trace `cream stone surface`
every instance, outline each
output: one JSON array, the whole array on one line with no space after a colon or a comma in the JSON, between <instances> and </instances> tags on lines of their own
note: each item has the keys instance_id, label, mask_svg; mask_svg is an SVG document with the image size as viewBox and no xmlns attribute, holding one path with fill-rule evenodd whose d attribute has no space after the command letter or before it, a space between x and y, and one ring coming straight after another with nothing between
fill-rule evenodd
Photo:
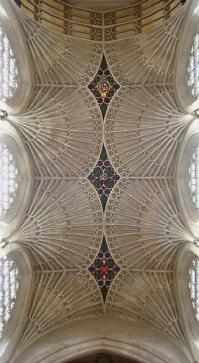
<instances>
[{"instance_id":1,"label":"cream stone surface","mask_svg":"<svg viewBox=\"0 0 199 363\"><path fill-rule=\"evenodd\" d=\"M4 106L8 113L8 123L15 131L15 139L20 140L19 147L25 159L24 166L29 171L27 185L24 189L24 200L17 215L17 222L8 234L1 236L9 240L4 252L21 254L23 275L17 306L17 312L10 321L10 329L18 328L11 336L4 334L0 349L0 363L62 363L101 352L124 356L142 363L199 363L198 324L195 320L188 289L186 256L198 255L198 247L192 245L198 235L190 223L198 223L197 214L185 212L189 207L184 169L188 162L189 136L192 131L197 139L197 118L192 112L197 105L197 101L190 96L185 74L193 35L198 31L198 2L189 0L183 5L177 0L169 2L161 0L157 5L151 0L132 4L132 19L122 9L108 13L110 1L102 11L89 11L89 1L82 3L84 10L78 9L79 1L68 4L61 1L53 2L21 0L21 8L12 0L0 0L0 17L5 28L12 24L8 32L18 64L21 83L20 94ZM103 143L110 161L120 178L112 190L104 212L98 194L88 178L98 160ZM111 101L104 120L95 97L88 88L99 68L104 53L110 70L120 87ZM114 260L120 269L110 287L104 304L100 289L89 269L95 259L100 248L103 235ZM121 0L113 6L123 6Z\"/></svg>"}]
</instances>

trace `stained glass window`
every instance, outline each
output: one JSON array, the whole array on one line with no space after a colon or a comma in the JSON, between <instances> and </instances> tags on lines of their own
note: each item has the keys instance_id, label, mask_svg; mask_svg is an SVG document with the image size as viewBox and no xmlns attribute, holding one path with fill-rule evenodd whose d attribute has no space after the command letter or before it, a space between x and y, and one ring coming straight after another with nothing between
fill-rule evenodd
<instances>
[{"instance_id":1,"label":"stained glass window","mask_svg":"<svg viewBox=\"0 0 199 363\"><path fill-rule=\"evenodd\" d=\"M17 293L19 285L19 272L17 267L15 263L11 257L5 256L4 257L0 257L0 338L2 337L4 329L8 321L9 320L16 301Z\"/></svg>"},{"instance_id":2,"label":"stained glass window","mask_svg":"<svg viewBox=\"0 0 199 363\"><path fill-rule=\"evenodd\" d=\"M193 40L193 45L192 45L190 57L188 71L188 84L191 90L192 95L196 97L198 97L199 95L199 34L196 34Z\"/></svg>"},{"instance_id":3,"label":"stained glass window","mask_svg":"<svg viewBox=\"0 0 199 363\"><path fill-rule=\"evenodd\" d=\"M13 154L12 154L8 148L4 143L0 142L0 217L1 217L8 211L15 199L18 188L19 180L18 172L14 158Z\"/></svg>"},{"instance_id":4,"label":"stained glass window","mask_svg":"<svg viewBox=\"0 0 199 363\"><path fill-rule=\"evenodd\" d=\"M0 100L4 101L9 99L13 97L14 93L18 86L18 75L16 63L10 44L10 43L3 29L0 24Z\"/></svg>"},{"instance_id":5,"label":"stained glass window","mask_svg":"<svg viewBox=\"0 0 199 363\"><path fill-rule=\"evenodd\" d=\"M192 263L189 270L189 285L191 296L192 305L195 312L196 317L199 322L199 258L195 257L192 261Z\"/></svg>"}]
</instances>

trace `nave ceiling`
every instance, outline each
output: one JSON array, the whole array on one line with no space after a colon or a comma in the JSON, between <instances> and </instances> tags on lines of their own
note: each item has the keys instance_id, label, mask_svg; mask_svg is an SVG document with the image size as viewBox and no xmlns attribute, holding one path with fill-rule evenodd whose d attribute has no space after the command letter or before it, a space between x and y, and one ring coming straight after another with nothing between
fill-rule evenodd
<instances>
[{"instance_id":1,"label":"nave ceiling","mask_svg":"<svg viewBox=\"0 0 199 363\"><path fill-rule=\"evenodd\" d=\"M81 325L87 336L85 320L101 321L97 333L101 334L103 348L104 328L111 320L112 334L117 330L117 318L128 322L134 330L135 325L151 332L172 347L161 354L160 347L154 361L149 347L146 343L145 361L156 362L193 362L193 354L186 334L184 318L179 308L175 275L177 257L181 249L195 239L188 226L178 200L176 171L181 145L194 116L180 105L176 89L176 67L183 29L191 7L191 0L179 7L175 14L153 29L132 35L125 39L100 41L61 34L30 18L13 1L9 0L5 8L15 15L21 34L19 49L23 42L31 78L28 83L18 85L28 89L22 104L12 108L12 101L8 110L8 121L20 136L25 146L31 169L31 192L26 210L20 212L20 222L9 237L9 248L20 246L29 256L33 272L29 303L24 308L26 312L18 342L8 363L51 362L47 356L48 336L62 332L73 328L73 323ZM89 89L88 85L92 83L101 65L103 54L108 68L119 87L110 98L110 102L102 112L94 94ZM110 189L104 203L97 187L90 177L101 154L104 146L109 165L118 177ZM92 269L100 250L104 253L104 239L110 260L117 265L117 271L111 274L109 285L105 285L103 292ZM101 173L99 179L106 181L107 175ZM23 66L19 64L19 77L24 71ZM29 360L32 347L37 353ZM40 339L44 344L39 353ZM131 358L139 359L138 353ZM85 7L90 3L85 1Z\"/></svg>"}]
</instances>

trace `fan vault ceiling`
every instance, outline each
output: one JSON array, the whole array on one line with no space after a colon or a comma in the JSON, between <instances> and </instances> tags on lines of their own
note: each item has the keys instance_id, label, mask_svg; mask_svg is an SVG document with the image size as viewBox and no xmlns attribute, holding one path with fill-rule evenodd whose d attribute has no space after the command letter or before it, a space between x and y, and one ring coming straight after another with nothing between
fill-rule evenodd
<instances>
[{"instance_id":1,"label":"fan vault ceiling","mask_svg":"<svg viewBox=\"0 0 199 363\"><path fill-rule=\"evenodd\" d=\"M137 34L126 40L106 42L83 40L54 32L24 15L20 8L15 8L30 55L33 77L33 88L29 105L18 114L10 115L8 120L14 124L23 139L30 156L34 184L29 207L22 222L10 239L10 243L18 243L30 252L35 273L31 304L20 341L12 357L12 362L19 362L22 353L46 334L79 319L107 317L114 320L116 315L132 321L132 330L135 321L155 330L172 341L190 358L190 353L175 297L174 274L174 262L179 249L190 237L177 204L175 170L179 146L192 120L177 104L174 83L174 65L183 22L189 5L184 5L176 15L158 28L147 33ZM109 70L119 86L106 110L102 112L94 96L88 87L99 70L104 53ZM103 206L100 197L89 178L99 158L103 144L106 150L108 161L119 177L111 188L106 202ZM112 259L119 268L103 296L90 267L94 263L104 237ZM90 6L86 0L82 6Z\"/></svg>"}]
</instances>

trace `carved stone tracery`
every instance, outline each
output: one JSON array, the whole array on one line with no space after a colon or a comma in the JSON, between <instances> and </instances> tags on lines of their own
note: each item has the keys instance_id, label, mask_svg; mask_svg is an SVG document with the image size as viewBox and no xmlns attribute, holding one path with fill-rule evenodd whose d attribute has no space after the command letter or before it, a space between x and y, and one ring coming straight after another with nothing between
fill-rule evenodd
<instances>
[{"instance_id":1,"label":"carved stone tracery","mask_svg":"<svg viewBox=\"0 0 199 363\"><path fill-rule=\"evenodd\" d=\"M99 40L83 40L64 34L58 34L24 15L20 8L16 11L30 55L34 76L33 89L28 105L18 114L8 116L9 122L14 125L24 141L31 160L33 176L33 189L30 202L20 225L10 237L10 243L17 243L25 248L31 256L35 273L32 296L32 303L28 313L22 336L11 361L16 363L22 353L46 334L73 321L88 318L119 315L132 321L141 322L172 340L190 359L190 352L175 298L174 265L179 248L187 241L188 232L176 200L176 181L175 177L176 157L179 147L193 118L179 107L175 96L174 77L174 67L180 35L187 8L183 6L176 15L156 29L141 34L135 34L127 40L108 41L104 44ZM100 156L104 144L106 149L108 162L115 168L118 177L107 202L104 212L97 192L88 180ZM104 235L112 257L119 268L104 300L89 268L96 260ZM101 112L98 102L88 87L96 75L104 53L108 68L117 82L119 90L114 94L106 113ZM89 20L101 27L101 18L96 15ZM72 17L65 8L65 28ZM137 33L142 24L137 22ZM141 9L137 8L138 16Z\"/></svg>"}]
</instances>

